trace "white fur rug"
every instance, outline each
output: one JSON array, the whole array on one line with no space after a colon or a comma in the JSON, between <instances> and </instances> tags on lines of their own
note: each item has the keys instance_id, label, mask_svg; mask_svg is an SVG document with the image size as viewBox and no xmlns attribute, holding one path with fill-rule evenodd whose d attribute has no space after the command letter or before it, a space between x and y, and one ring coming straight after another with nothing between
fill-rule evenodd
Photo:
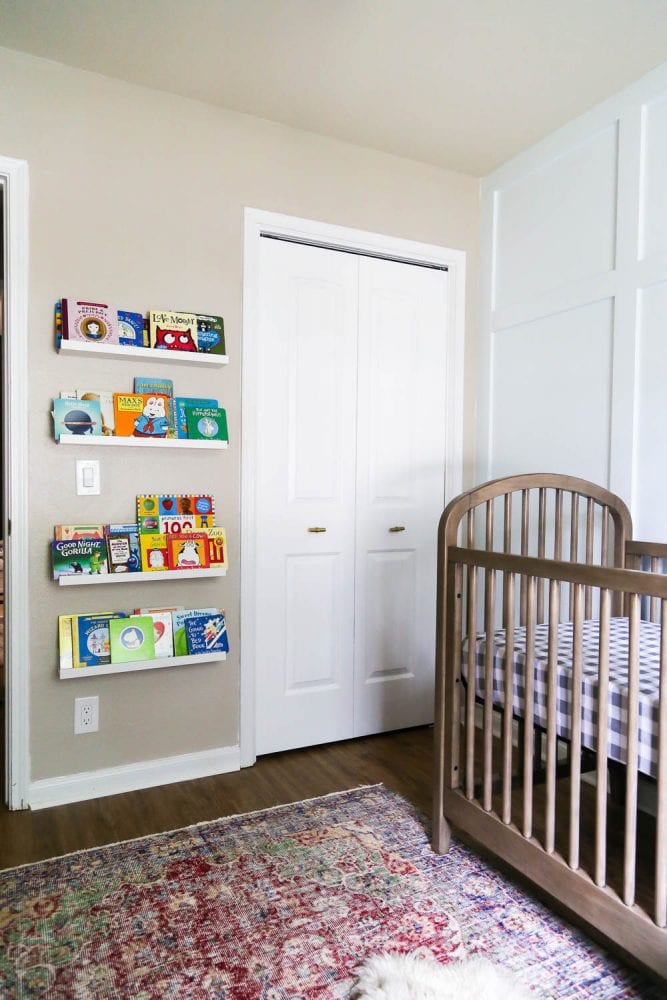
<instances>
[{"instance_id":1,"label":"white fur rug","mask_svg":"<svg viewBox=\"0 0 667 1000\"><path fill-rule=\"evenodd\" d=\"M358 982L351 996L357 1000L469 1000L536 1000L536 995L523 986L514 975L481 957L477 957L442 965L431 959L415 958L410 955L381 955L367 959L356 971Z\"/></svg>"}]
</instances>

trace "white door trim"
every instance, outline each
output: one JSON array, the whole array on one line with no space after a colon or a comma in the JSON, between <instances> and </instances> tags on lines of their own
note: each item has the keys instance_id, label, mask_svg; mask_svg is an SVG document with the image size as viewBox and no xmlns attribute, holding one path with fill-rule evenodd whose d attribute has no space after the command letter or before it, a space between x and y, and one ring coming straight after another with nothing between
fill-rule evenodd
<instances>
[{"instance_id":1,"label":"white door trim","mask_svg":"<svg viewBox=\"0 0 667 1000\"><path fill-rule=\"evenodd\" d=\"M5 661L6 695L5 741L6 755L5 778L6 802L11 810L27 808L29 777L29 637L28 510L28 395L27 391L29 198L28 166L24 161L0 157L0 178L5 194L5 257L6 291L3 372L4 415L3 448L6 474L4 488L5 584Z\"/></svg>"},{"instance_id":2,"label":"white door trim","mask_svg":"<svg viewBox=\"0 0 667 1000\"><path fill-rule=\"evenodd\" d=\"M259 285L259 241L263 233L345 249L384 255L395 259L446 266L450 277L446 324L448 330L446 383L444 390L447 409L446 420L446 447L445 496L448 501L462 490L463 379L466 253L462 251L249 208L244 209L244 277L243 300L241 472L241 592L240 727L240 755L242 767L255 763L255 650L254 646L256 567L255 514L258 315Z\"/></svg>"}]
</instances>

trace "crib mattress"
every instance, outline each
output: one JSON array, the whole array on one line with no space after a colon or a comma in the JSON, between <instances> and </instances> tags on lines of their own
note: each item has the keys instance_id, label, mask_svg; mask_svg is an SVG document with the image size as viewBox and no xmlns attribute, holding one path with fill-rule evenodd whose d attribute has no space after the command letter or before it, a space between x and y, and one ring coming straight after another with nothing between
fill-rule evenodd
<instances>
[{"instance_id":1,"label":"crib mattress","mask_svg":"<svg viewBox=\"0 0 667 1000\"><path fill-rule=\"evenodd\" d=\"M640 673L639 686L638 767L641 772L654 777L657 773L660 629L658 624L642 621L640 625L639 646ZM617 617L610 620L607 758L626 764L627 740L629 622L626 617ZM597 710L599 622L592 620L583 622L582 633L582 745L594 751L605 751L598 744ZM557 731L560 738L569 739L571 735L572 657L573 626L571 622L558 625L558 649L556 679ZM534 653L534 724L547 728L547 683L548 625L536 625ZM513 675L513 714L521 719L525 714L526 634L525 626L514 630ZM493 635L493 703L504 708L504 681L506 665L506 634L502 629ZM483 697L487 645L486 636L482 633L475 638L476 694ZM467 638L464 642L463 675L467 676Z\"/></svg>"}]
</instances>

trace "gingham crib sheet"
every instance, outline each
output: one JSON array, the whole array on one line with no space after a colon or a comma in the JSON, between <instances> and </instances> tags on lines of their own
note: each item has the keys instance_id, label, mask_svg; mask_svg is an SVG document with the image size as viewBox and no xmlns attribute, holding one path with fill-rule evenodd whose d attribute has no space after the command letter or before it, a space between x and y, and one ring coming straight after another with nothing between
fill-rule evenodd
<instances>
[{"instance_id":1,"label":"gingham crib sheet","mask_svg":"<svg viewBox=\"0 0 667 1000\"><path fill-rule=\"evenodd\" d=\"M642 621L640 625L639 646L640 677L639 682L638 764L640 771L655 778L657 771L660 629L658 624ZM618 617L610 620L608 724L607 757L625 764L627 747L628 668L629 626L627 617ZM583 622L582 635L582 746L598 751L597 716L599 621L591 620ZM557 731L560 738L569 739L571 731L572 650L573 624L569 622L558 625L557 688ZM534 716L536 725L547 728L547 683L548 625L535 626L535 673ZM514 630L513 677L513 715L522 718L525 713L526 627L519 627ZM496 706L504 707L504 683L506 654L505 631L493 633L493 701ZM483 697L487 641L483 632L475 638L476 694ZM464 641L463 674L467 678L467 637Z\"/></svg>"}]
</instances>

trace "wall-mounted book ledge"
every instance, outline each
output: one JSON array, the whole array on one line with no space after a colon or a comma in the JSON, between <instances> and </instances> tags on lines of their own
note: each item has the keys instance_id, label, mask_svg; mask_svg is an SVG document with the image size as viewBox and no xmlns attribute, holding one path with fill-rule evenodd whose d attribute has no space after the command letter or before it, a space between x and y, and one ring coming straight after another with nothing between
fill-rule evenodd
<instances>
[{"instance_id":1,"label":"wall-mounted book ledge","mask_svg":"<svg viewBox=\"0 0 667 1000\"><path fill-rule=\"evenodd\" d=\"M56 443L63 445L86 446L94 447L99 446L154 447L199 449L212 450L228 449L228 441L179 438L148 438L96 435L62 434Z\"/></svg>"},{"instance_id":2,"label":"wall-mounted book ledge","mask_svg":"<svg viewBox=\"0 0 667 1000\"><path fill-rule=\"evenodd\" d=\"M61 354L67 354L101 358L105 357L119 358L127 360L145 360L151 362L178 364L203 365L220 367L228 364L228 355L217 355L191 351L179 351L108 344L99 344L91 345L85 342L62 340L58 349Z\"/></svg>"},{"instance_id":3,"label":"wall-mounted book ledge","mask_svg":"<svg viewBox=\"0 0 667 1000\"><path fill-rule=\"evenodd\" d=\"M59 679L80 679L95 676L147 670L192 665L200 663L211 663L226 660L226 653L215 652L211 653L182 656L166 657L140 661L75 668L64 668L59 670Z\"/></svg>"},{"instance_id":4,"label":"wall-mounted book ledge","mask_svg":"<svg viewBox=\"0 0 667 1000\"><path fill-rule=\"evenodd\" d=\"M141 572L61 575L56 581L62 586L70 586L100 584L113 584L151 582L158 582L166 580L205 579L213 577L221 577L226 575L226 569L218 567L182 570L168 570Z\"/></svg>"}]
</instances>

